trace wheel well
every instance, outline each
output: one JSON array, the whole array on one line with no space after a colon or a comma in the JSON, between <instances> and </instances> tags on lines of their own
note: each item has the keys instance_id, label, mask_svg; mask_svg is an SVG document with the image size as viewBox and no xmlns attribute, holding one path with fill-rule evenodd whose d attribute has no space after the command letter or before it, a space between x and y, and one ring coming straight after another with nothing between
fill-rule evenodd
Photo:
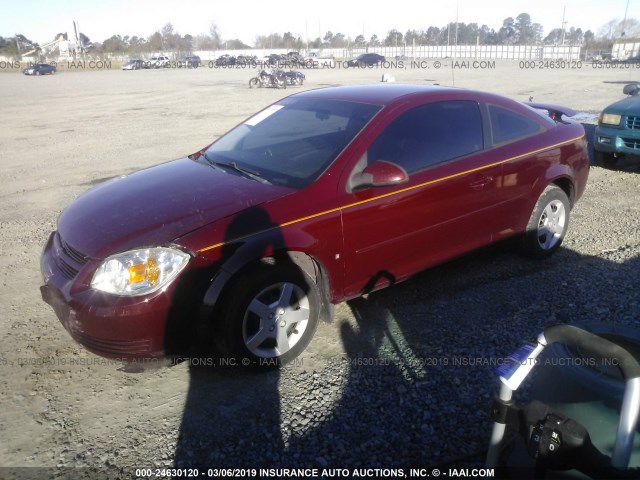
<instances>
[{"instance_id":1,"label":"wheel well","mask_svg":"<svg viewBox=\"0 0 640 480\"><path fill-rule=\"evenodd\" d=\"M249 262L232 275L222 289L218 298L221 299L225 297L235 281L242 275L264 264L273 265L280 263L291 263L298 266L302 270L311 278L318 287L320 292L322 306L321 317L326 321L331 321L333 313L333 306L330 302L329 297L330 287L328 274L322 264L315 258L303 252L295 251L280 251L271 256L255 259Z\"/></svg>"},{"instance_id":2,"label":"wheel well","mask_svg":"<svg viewBox=\"0 0 640 480\"><path fill-rule=\"evenodd\" d=\"M571 206L573 206L574 200L573 184L569 179L565 178L558 178L552 183L564 191L568 198Z\"/></svg>"}]
</instances>

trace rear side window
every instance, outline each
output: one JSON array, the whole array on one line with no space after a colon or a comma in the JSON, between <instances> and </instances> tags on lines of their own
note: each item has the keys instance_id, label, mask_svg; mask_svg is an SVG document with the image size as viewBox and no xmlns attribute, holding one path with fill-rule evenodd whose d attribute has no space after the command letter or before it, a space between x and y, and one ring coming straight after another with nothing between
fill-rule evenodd
<instances>
[{"instance_id":1,"label":"rear side window","mask_svg":"<svg viewBox=\"0 0 640 480\"><path fill-rule=\"evenodd\" d=\"M472 101L446 101L422 105L411 109L403 113L390 123L368 149L368 163L380 160L387 160L402 166L409 174L442 162L467 155L483 149L483 135L481 114L478 104Z\"/></svg>"},{"instance_id":2,"label":"rear side window","mask_svg":"<svg viewBox=\"0 0 640 480\"><path fill-rule=\"evenodd\" d=\"M488 105L492 131L493 143L498 144L517 140L540 132L544 129L537 122L525 116L510 110L494 105Z\"/></svg>"}]
</instances>

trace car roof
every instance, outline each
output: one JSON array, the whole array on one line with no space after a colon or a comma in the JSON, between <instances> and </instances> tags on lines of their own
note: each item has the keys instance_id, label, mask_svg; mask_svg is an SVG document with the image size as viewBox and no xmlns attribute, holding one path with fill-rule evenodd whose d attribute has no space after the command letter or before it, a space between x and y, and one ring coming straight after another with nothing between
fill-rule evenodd
<instances>
[{"instance_id":1,"label":"car roof","mask_svg":"<svg viewBox=\"0 0 640 480\"><path fill-rule=\"evenodd\" d=\"M351 101L381 105L388 105L404 97L428 94L459 93L463 91L470 92L470 91L456 88L430 85L394 84L381 83L375 84L330 87L306 91L295 95L297 97L328 99Z\"/></svg>"}]
</instances>

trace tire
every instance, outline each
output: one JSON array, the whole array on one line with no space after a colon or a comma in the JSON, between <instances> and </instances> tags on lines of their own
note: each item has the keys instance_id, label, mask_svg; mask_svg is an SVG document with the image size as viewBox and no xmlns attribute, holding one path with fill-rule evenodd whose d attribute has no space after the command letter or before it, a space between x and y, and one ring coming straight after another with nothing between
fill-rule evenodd
<instances>
[{"instance_id":1,"label":"tire","mask_svg":"<svg viewBox=\"0 0 640 480\"><path fill-rule=\"evenodd\" d=\"M617 158L611 153L596 151L594 151L594 156L596 165L605 168L613 168L617 163Z\"/></svg>"},{"instance_id":2,"label":"tire","mask_svg":"<svg viewBox=\"0 0 640 480\"><path fill-rule=\"evenodd\" d=\"M251 78L249 82L249 87L252 88L256 88L260 86L260 80L256 77L252 78Z\"/></svg>"},{"instance_id":3,"label":"tire","mask_svg":"<svg viewBox=\"0 0 640 480\"><path fill-rule=\"evenodd\" d=\"M36 71L35 74L36 76L40 76L41 75L40 71Z\"/></svg>"},{"instance_id":4,"label":"tire","mask_svg":"<svg viewBox=\"0 0 640 480\"><path fill-rule=\"evenodd\" d=\"M313 280L299 268L291 263L283 265L263 265L238 277L231 286L221 311L222 316L219 326L213 330L218 332L219 338L214 339L222 350L222 354L236 359L238 365L262 368L271 368L283 365L297 357L308 345L316 331L321 305L319 289Z\"/></svg>"},{"instance_id":5,"label":"tire","mask_svg":"<svg viewBox=\"0 0 640 480\"><path fill-rule=\"evenodd\" d=\"M549 185L543 192L535 205L522 240L522 249L524 254L530 257L540 259L549 257L560 247L568 228L570 213L570 204L566 193L560 188L554 185Z\"/></svg>"}]
</instances>

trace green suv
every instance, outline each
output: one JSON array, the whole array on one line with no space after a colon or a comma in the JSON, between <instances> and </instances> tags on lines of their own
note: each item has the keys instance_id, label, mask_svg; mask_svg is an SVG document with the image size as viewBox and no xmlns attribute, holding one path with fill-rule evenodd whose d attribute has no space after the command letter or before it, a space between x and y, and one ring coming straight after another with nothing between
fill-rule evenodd
<instances>
[{"instance_id":1,"label":"green suv","mask_svg":"<svg viewBox=\"0 0 640 480\"><path fill-rule=\"evenodd\" d=\"M628 97L610 105L603 110L599 117L598 124L595 131L594 146L596 164L607 167L613 167L619 158L640 161L640 84L633 83L625 86L623 92Z\"/></svg>"}]
</instances>

